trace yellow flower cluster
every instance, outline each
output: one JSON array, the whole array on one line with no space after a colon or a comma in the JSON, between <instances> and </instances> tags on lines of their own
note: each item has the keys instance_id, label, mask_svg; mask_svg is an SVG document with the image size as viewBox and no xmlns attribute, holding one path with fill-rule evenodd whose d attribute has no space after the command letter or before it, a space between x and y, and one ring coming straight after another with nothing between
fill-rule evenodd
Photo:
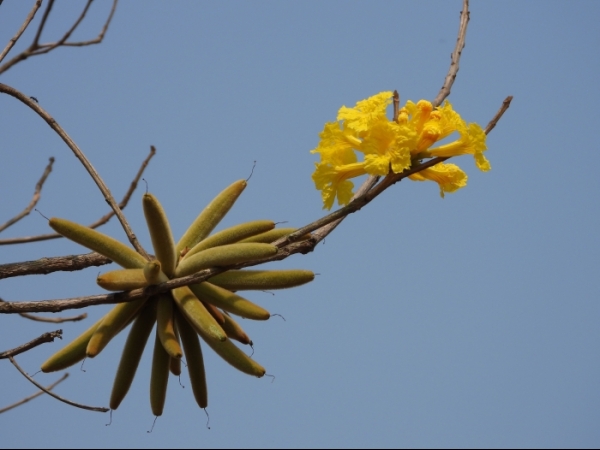
<instances>
[{"instance_id":1,"label":"yellow flower cluster","mask_svg":"<svg viewBox=\"0 0 600 450\"><path fill-rule=\"evenodd\" d=\"M392 101L393 93L388 91L358 102L354 108L343 107L338 111L337 122L328 122L320 134L321 141L311 153L320 153L320 159L312 176L317 189L321 190L325 209L331 209L336 196L340 205L348 204L352 198L354 185L349 179L366 174L384 176L391 172L400 173L426 158L442 156L447 157L468 154L473 155L478 168L483 171L490 171L490 165L483 153L486 149L486 135L480 126L474 123L467 124L447 101L442 107L434 108L427 100L421 100L416 104L409 100L399 111L397 121L388 120L385 110ZM451 193L466 185L467 176L457 165L439 163L408 177L415 181L433 180L439 184L441 197L446 192ZM455 141L432 148L433 144L448 137L455 132L460 136ZM357 151L364 155L363 161L358 161Z\"/></svg>"}]
</instances>

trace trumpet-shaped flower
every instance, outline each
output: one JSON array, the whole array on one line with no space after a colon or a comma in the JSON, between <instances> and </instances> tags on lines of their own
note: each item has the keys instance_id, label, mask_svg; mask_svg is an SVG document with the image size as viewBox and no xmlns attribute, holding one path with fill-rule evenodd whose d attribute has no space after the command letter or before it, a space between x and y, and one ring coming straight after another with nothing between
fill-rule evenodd
<instances>
[{"instance_id":1,"label":"trumpet-shaped flower","mask_svg":"<svg viewBox=\"0 0 600 450\"><path fill-rule=\"evenodd\" d=\"M440 188L440 195L443 199L445 193L452 193L467 185L467 175L457 166L453 164L448 164L440 163L436 165L425 169L409 176L409 179L416 181L424 181L428 180L437 182Z\"/></svg>"}]
</instances>

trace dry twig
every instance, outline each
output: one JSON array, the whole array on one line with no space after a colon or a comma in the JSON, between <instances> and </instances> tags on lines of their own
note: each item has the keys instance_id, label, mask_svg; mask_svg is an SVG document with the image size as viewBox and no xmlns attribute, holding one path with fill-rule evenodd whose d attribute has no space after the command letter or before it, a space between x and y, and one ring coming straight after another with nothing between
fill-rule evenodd
<instances>
[{"instance_id":1,"label":"dry twig","mask_svg":"<svg viewBox=\"0 0 600 450\"><path fill-rule=\"evenodd\" d=\"M101 43L115 12L118 0L114 0L108 17L98 36L94 39L86 41L74 42L66 42L71 35L83 20L93 0L88 0L82 12L71 27L58 41L49 43L39 44L39 40L51 11L55 0L50 0L47 5L33 41L28 48L0 66L0 75L16 64L30 57L47 53L59 47L72 46L85 46ZM41 4L41 0L37 0L35 9L29 14L18 33L11 41L19 38L21 34L29 24L33 18L33 16ZM3 52L1 60L10 50L15 43L10 43Z\"/></svg>"},{"instance_id":2,"label":"dry twig","mask_svg":"<svg viewBox=\"0 0 600 450\"><path fill-rule=\"evenodd\" d=\"M69 373L65 373L63 376L49 386L45 387L45 391L44 390L40 390L37 392L19 401L7 406L0 409L0 414L1 414L17 407L43 394L47 391L51 391L55 387L63 381L69 376Z\"/></svg>"},{"instance_id":3,"label":"dry twig","mask_svg":"<svg viewBox=\"0 0 600 450\"><path fill-rule=\"evenodd\" d=\"M53 318L47 317L41 317L37 316L27 313L20 313L20 316L35 321L49 323L55 323L74 322L82 320L87 318L87 313L83 313L76 316L62 318L60 317ZM6 301L0 298L0 304Z\"/></svg>"},{"instance_id":4,"label":"dry twig","mask_svg":"<svg viewBox=\"0 0 600 450\"><path fill-rule=\"evenodd\" d=\"M51 157L47 166L46 167L42 176L36 185L33 198L25 209L21 213L9 220L4 224L0 225L0 232L4 231L7 228L20 220L24 217L28 215L38 202L41 196L41 191L44 183L52 170L52 166L55 158Z\"/></svg>"},{"instance_id":5,"label":"dry twig","mask_svg":"<svg viewBox=\"0 0 600 450\"><path fill-rule=\"evenodd\" d=\"M0 55L0 62L2 61L16 43L22 34L28 26L33 19L37 11L40 7L42 3L42 0L36 0L32 9L21 26L21 27L17 32L14 37L10 39L7 45Z\"/></svg>"},{"instance_id":6,"label":"dry twig","mask_svg":"<svg viewBox=\"0 0 600 450\"><path fill-rule=\"evenodd\" d=\"M45 333L38 337L20 346L13 349L2 352L0 352L0 359L10 358L33 348L44 343L53 342L56 337L62 339L62 330L56 330L58 331L49 332Z\"/></svg>"},{"instance_id":7,"label":"dry twig","mask_svg":"<svg viewBox=\"0 0 600 450\"><path fill-rule=\"evenodd\" d=\"M70 255L58 257L46 257L33 261L11 263L0 265L0 279L26 275L45 274L52 273L58 271L72 271L81 270L89 267L110 264L112 261L104 256L94 252L86 254L78 255Z\"/></svg>"},{"instance_id":8,"label":"dry twig","mask_svg":"<svg viewBox=\"0 0 600 450\"><path fill-rule=\"evenodd\" d=\"M138 184L141 177L151 158L155 155L156 151L155 147L151 145L151 150L149 154L143 162L131 184L128 190L121 201L118 206L122 210L126 207L130 199ZM59 238L64 237L57 233L49 233L40 235L14 238L0 239L0 245L8 245L35 242ZM109 212L96 221L89 225L89 227L94 229L106 223L116 214L113 210ZM66 269L56 269L59 270L79 270L88 266L83 266L78 269L74 268ZM2 274L2 270L0 265L0 278L3 278ZM30 272L33 273L50 273L47 271L45 272ZM103 265L111 262L108 259ZM21 273L19 275L25 275L29 273ZM54 258L47 258L48 261ZM91 264L95 266L100 264ZM64 257L59 257L57 258L61 259ZM23 265L24 263L17 263Z\"/></svg>"}]
</instances>

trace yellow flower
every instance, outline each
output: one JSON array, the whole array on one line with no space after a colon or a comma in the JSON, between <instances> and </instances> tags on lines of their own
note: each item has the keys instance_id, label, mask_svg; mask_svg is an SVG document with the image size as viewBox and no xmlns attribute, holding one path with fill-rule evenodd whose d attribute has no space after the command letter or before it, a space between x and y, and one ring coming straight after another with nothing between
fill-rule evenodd
<instances>
[{"instance_id":1,"label":"yellow flower","mask_svg":"<svg viewBox=\"0 0 600 450\"><path fill-rule=\"evenodd\" d=\"M444 192L451 193L459 189L466 186L468 177L458 166L451 164L438 163L436 165L411 175L408 177L414 181L424 181L429 180L437 182L440 188L440 196L444 198Z\"/></svg>"},{"instance_id":2,"label":"yellow flower","mask_svg":"<svg viewBox=\"0 0 600 450\"><path fill-rule=\"evenodd\" d=\"M369 98L358 102L354 108L350 108L343 106L339 110L337 118L338 121L344 121L347 127L359 133L364 133L368 130L372 122L386 116L386 107L391 104L393 93L390 91L385 91Z\"/></svg>"}]
</instances>

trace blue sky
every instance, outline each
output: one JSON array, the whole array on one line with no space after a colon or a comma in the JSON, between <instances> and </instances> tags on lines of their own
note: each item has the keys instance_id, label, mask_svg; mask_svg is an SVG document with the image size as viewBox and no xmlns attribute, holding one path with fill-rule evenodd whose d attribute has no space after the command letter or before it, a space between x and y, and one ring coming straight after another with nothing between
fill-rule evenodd
<instances>
[{"instance_id":1,"label":"blue sky","mask_svg":"<svg viewBox=\"0 0 600 450\"><path fill-rule=\"evenodd\" d=\"M287 319L241 323L255 343L255 357L276 379L255 379L236 371L207 350L210 427L193 399L187 376L171 379L165 412L148 435L153 420L148 398L150 351L146 352L131 391L107 428L108 415L81 411L44 396L1 416L0 427L5 447L445 447L596 447L600 444L599 286L599 245L597 119L600 30L598 2L479 2L473 2L466 46L450 100L466 121L487 124L507 95L514 95L512 106L487 140L492 171L481 174L467 156L456 161L470 175L468 187L441 200L436 184L403 181L347 220L310 255L296 255L274 266L311 269L319 274L313 283L293 290L249 294L249 298ZM258 161L248 187L222 226L265 217L299 227L322 216L321 199L311 180L319 131L342 107L385 90L398 90L402 100L434 99L446 74L457 31L461 2L143 2L122 1L102 45L63 49L24 61L0 77L0 81L36 98L81 147L117 198L123 194L152 144L159 150L144 175L150 190L161 200L177 237L213 196L230 183L247 176ZM8 95L0 96L0 167L1 223L25 207L50 155L57 159L38 206L44 214L90 224L108 210L103 198L73 154L39 117ZM107 268L3 280L0 295L5 300L40 300L102 293L94 278ZM97 406L106 405L125 336L124 332L98 357L85 363L85 373L75 366L57 392L73 400ZM94 306L85 322L55 326L9 316L0 316L2 349L12 348L47 331L62 327L66 341L75 337L109 308ZM84 252L78 245L62 240L0 248L0 263ZM5 360L0 365L0 408L34 392L34 388ZM0 42L8 42L34 2L6 1L0 6ZM83 2L58 2L42 41L52 40L71 24ZM88 39L96 35L110 9L110 1L95 2L74 38ZM144 246L152 248L141 212L141 187L124 212ZM49 232L45 219L35 213L1 234L3 238ZM17 359L32 374L62 343L42 345ZM126 238L115 220L101 230L121 240ZM9 57L29 45L36 27L26 32ZM37 374L36 380L49 385L58 375Z\"/></svg>"}]
</instances>

